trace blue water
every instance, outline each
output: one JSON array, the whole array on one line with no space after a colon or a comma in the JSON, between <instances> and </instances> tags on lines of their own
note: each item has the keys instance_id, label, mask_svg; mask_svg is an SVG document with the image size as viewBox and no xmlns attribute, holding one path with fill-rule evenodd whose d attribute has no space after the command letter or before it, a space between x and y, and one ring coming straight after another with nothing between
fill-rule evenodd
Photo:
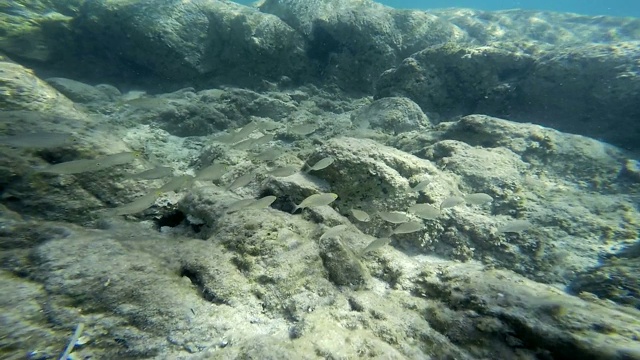
<instances>
[{"instance_id":1,"label":"blue water","mask_svg":"<svg viewBox=\"0 0 640 360\"><path fill-rule=\"evenodd\" d=\"M508 0L457 0L453 1L449 0L381 0L377 2L396 8L410 8L421 9L455 7L460 7L484 10L500 10L516 8L538 10L545 10L561 12L571 12L592 15L629 16L640 17L640 1L634 0L524 0L520 1ZM251 4L255 0L238 0L237 2L244 4Z\"/></svg>"}]
</instances>

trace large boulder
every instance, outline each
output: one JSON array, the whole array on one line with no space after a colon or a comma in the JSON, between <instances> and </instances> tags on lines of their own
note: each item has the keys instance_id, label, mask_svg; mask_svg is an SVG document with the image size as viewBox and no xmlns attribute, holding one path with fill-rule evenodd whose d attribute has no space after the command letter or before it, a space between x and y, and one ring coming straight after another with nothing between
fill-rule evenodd
<instances>
[{"instance_id":1,"label":"large boulder","mask_svg":"<svg viewBox=\"0 0 640 360\"><path fill-rule=\"evenodd\" d=\"M67 98L61 94L48 84L37 77L32 70L11 61L8 58L0 56L0 108L4 111L24 110L31 111L45 111L65 109L72 109L73 103Z\"/></svg>"},{"instance_id":2,"label":"large boulder","mask_svg":"<svg viewBox=\"0 0 640 360\"><path fill-rule=\"evenodd\" d=\"M70 14L72 8L77 5L78 1L40 0L16 0L3 2L0 6L0 50L12 56L39 62L51 61L59 53L65 51L62 44L70 35L71 22L73 18ZM54 4L63 2L67 4Z\"/></svg>"},{"instance_id":3,"label":"large boulder","mask_svg":"<svg viewBox=\"0 0 640 360\"><path fill-rule=\"evenodd\" d=\"M264 0L259 7L261 11L276 15L292 27L304 35L307 42L307 55L317 66L321 77L349 90L370 91L379 73L393 66L406 56L427 46L449 41L456 41L463 38L463 33L454 26L429 13L421 11L395 10L372 1L314 0Z\"/></svg>"},{"instance_id":4,"label":"large boulder","mask_svg":"<svg viewBox=\"0 0 640 360\"><path fill-rule=\"evenodd\" d=\"M375 97L407 96L436 119L479 113L525 122L537 123L563 131L589 136L630 149L639 149L640 126L637 121L640 111L636 105L640 99L640 80L638 64L633 60L640 56L640 44L637 40L640 29L640 21L636 19L600 17L596 18L569 14L523 11L486 12L470 10L439 10L434 13L458 26L470 41L465 44L459 42L428 47L408 57L397 66L383 73L377 82Z\"/></svg>"},{"instance_id":5,"label":"large boulder","mask_svg":"<svg viewBox=\"0 0 640 360\"><path fill-rule=\"evenodd\" d=\"M427 113L441 119L489 110L508 112L514 96L514 91L523 76L533 64L534 60L531 56L516 53L497 47L471 47L467 45L454 43L447 43L430 47L413 54L396 67L383 72L376 85L375 98L402 96L412 99Z\"/></svg>"},{"instance_id":6,"label":"large boulder","mask_svg":"<svg viewBox=\"0 0 640 360\"><path fill-rule=\"evenodd\" d=\"M283 76L298 78L304 71L305 66L302 37L286 24L275 16L258 12L254 9L227 1L164 2L160 4L155 0L132 1L86 2L77 19L77 29L82 31L81 40L90 44L100 43L100 49L93 47L97 51L102 51L102 57L116 59L124 64L129 64L156 75L175 80L195 80L205 75L233 81L237 83L255 83L265 79L278 79Z\"/></svg>"}]
</instances>

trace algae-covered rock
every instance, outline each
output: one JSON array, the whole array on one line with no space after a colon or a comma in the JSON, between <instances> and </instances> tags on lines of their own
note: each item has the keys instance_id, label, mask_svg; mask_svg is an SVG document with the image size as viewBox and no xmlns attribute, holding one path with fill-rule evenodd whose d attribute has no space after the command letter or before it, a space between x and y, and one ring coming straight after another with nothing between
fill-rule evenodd
<instances>
[{"instance_id":1,"label":"algae-covered rock","mask_svg":"<svg viewBox=\"0 0 640 360\"><path fill-rule=\"evenodd\" d=\"M258 78L276 80L283 76L296 78L305 72L302 37L278 18L232 2L218 1L167 2L159 4L155 1L127 1L87 2L82 8L77 20L77 27L82 30L82 42L101 42L101 48L120 57L126 61L148 69L155 74L172 79L195 79L204 75L245 83L259 83Z\"/></svg>"},{"instance_id":2,"label":"algae-covered rock","mask_svg":"<svg viewBox=\"0 0 640 360\"><path fill-rule=\"evenodd\" d=\"M417 104L407 98L391 97L389 98L383 98L359 109L351 114L352 121L357 127L362 128L378 129L390 134L395 135L405 132L423 130L427 128L431 125L429 120Z\"/></svg>"},{"instance_id":3,"label":"algae-covered rock","mask_svg":"<svg viewBox=\"0 0 640 360\"><path fill-rule=\"evenodd\" d=\"M607 44L587 44L573 47L552 49L546 52L536 60L536 64L519 85L522 90L515 105L511 110L511 119L534 122L555 128L560 131L579 134L603 140L623 148L637 150L639 146L637 140L640 129L637 120L640 116L640 109L633 105L640 100L640 65L631 60L640 57L640 40ZM504 116L502 111L496 115Z\"/></svg>"},{"instance_id":4,"label":"algae-covered rock","mask_svg":"<svg viewBox=\"0 0 640 360\"><path fill-rule=\"evenodd\" d=\"M572 292L579 294L583 292L587 292L595 295L599 298L614 301L619 304L632 306L640 310L640 281L637 275L640 268L640 256L630 257L623 256L619 258L613 258L605 260L604 264L588 270L578 275L576 279L571 283L570 288Z\"/></svg>"},{"instance_id":5,"label":"algae-covered rock","mask_svg":"<svg viewBox=\"0 0 640 360\"><path fill-rule=\"evenodd\" d=\"M77 81L65 78L49 78L45 80L52 86L74 102L83 103L87 103L101 101L105 101L109 99L109 95L93 86Z\"/></svg>"},{"instance_id":6,"label":"algae-covered rock","mask_svg":"<svg viewBox=\"0 0 640 360\"><path fill-rule=\"evenodd\" d=\"M410 184L408 179L425 173L436 173L437 169L428 161L421 159L398 150L367 139L341 137L328 140L310 160L310 162L329 156L333 157L335 161L331 166L313 173L329 183L333 192L339 194L336 204L346 216L351 207L367 209L376 209L385 210L402 209L415 200L417 194L408 191Z\"/></svg>"},{"instance_id":7,"label":"algae-covered rock","mask_svg":"<svg viewBox=\"0 0 640 360\"><path fill-rule=\"evenodd\" d=\"M322 257L324 266L327 270L330 280L335 284L341 286L350 286L356 288L363 287L366 283L369 275L365 267L361 264L360 260L354 251L344 246L339 239L333 238L328 238L320 241L320 256Z\"/></svg>"},{"instance_id":8,"label":"algae-covered rock","mask_svg":"<svg viewBox=\"0 0 640 360\"><path fill-rule=\"evenodd\" d=\"M64 108L73 108L73 103L45 82L37 77L32 70L15 63L7 61L0 61L0 107L3 111L16 110L43 111L50 111L55 108L57 112Z\"/></svg>"},{"instance_id":9,"label":"algae-covered rock","mask_svg":"<svg viewBox=\"0 0 640 360\"><path fill-rule=\"evenodd\" d=\"M418 278L416 291L441 300L425 311L425 317L433 327L446 333L451 341L473 352L476 357L484 357L487 351L474 346L480 338L492 352L498 351L506 358L513 358L514 346L523 349L544 347L547 352L558 358L598 358L607 359L624 358L639 359L637 310L616 307L607 302L588 302L569 295L554 287L521 279L507 272L470 267L446 266L437 271L427 270ZM450 309L442 308L442 304L449 304Z\"/></svg>"},{"instance_id":10,"label":"algae-covered rock","mask_svg":"<svg viewBox=\"0 0 640 360\"><path fill-rule=\"evenodd\" d=\"M65 40L71 36L70 26L73 17L59 13L54 1L42 0L17 0L13 1L5 1L0 7L0 50L16 57L43 62L53 60L55 54L64 51L61 47L66 44ZM75 3L75 0L67 3Z\"/></svg>"},{"instance_id":11,"label":"algae-covered rock","mask_svg":"<svg viewBox=\"0 0 640 360\"><path fill-rule=\"evenodd\" d=\"M382 73L376 84L376 99L393 96L407 97L414 101L426 112L440 118L447 118L457 115L465 115L471 113L484 113L493 114L500 110L507 111L511 108L515 95L514 91L523 77L534 64L534 58L526 54L507 50L497 46L472 46L456 43L448 43L429 47L413 54L395 67Z\"/></svg>"},{"instance_id":12,"label":"algae-covered rock","mask_svg":"<svg viewBox=\"0 0 640 360\"><path fill-rule=\"evenodd\" d=\"M426 112L436 118L441 117L447 118L475 113L508 118L515 121L530 122L552 127L558 130L599 138L628 149L635 149L638 130L636 119L640 116L639 110L632 105L640 98L640 80L637 66L630 60L639 57L640 44L636 41L608 44L575 45L567 47L542 47L535 51L525 51L497 42L481 46L469 46L451 43L429 47L412 55L393 68L382 73L376 85L376 99L393 96L405 96L416 102Z\"/></svg>"},{"instance_id":13,"label":"algae-covered rock","mask_svg":"<svg viewBox=\"0 0 640 360\"><path fill-rule=\"evenodd\" d=\"M265 0L258 6L261 11L275 15L304 35L307 43L307 55L321 70L322 77L336 83L342 88L370 92L378 74L396 64L401 59L416 51L433 44L461 39L465 36L457 28L424 11L396 10L371 1L336 0L324 1L289 0Z\"/></svg>"},{"instance_id":14,"label":"algae-covered rock","mask_svg":"<svg viewBox=\"0 0 640 360\"><path fill-rule=\"evenodd\" d=\"M469 115L455 122L440 124L435 131L442 131L441 137L463 141L469 145L490 148L506 148L520 156L522 160L553 173L564 178L573 178L579 181L589 182L591 186L598 188L610 188L617 180L627 158L625 153L620 149L593 139L577 135L562 133L553 129L530 124L519 124L483 115ZM502 169L514 168L507 166Z\"/></svg>"}]
</instances>

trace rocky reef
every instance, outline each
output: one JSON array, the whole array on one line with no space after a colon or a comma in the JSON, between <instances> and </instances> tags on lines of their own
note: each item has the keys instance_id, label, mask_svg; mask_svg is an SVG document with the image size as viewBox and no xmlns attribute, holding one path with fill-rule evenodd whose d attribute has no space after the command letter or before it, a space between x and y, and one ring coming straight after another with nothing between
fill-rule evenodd
<instances>
[{"instance_id":1,"label":"rocky reef","mask_svg":"<svg viewBox=\"0 0 640 360\"><path fill-rule=\"evenodd\" d=\"M525 11L484 12L461 9L430 11L399 10L360 0L264 0L249 7L226 1L109 0L103 1L20 0L0 6L0 310L0 358L184 359L322 359L355 358L418 359L640 359L640 281L638 275L640 215L639 116L640 20Z\"/></svg>"}]
</instances>

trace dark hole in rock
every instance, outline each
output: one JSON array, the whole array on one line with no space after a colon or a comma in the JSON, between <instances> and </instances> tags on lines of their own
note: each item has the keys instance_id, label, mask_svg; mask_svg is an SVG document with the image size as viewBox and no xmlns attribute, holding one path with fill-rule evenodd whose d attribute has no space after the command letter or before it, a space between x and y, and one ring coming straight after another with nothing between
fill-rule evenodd
<instances>
[{"instance_id":1,"label":"dark hole in rock","mask_svg":"<svg viewBox=\"0 0 640 360\"><path fill-rule=\"evenodd\" d=\"M175 227L179 225L184 221L186 220L186 216L180 211L174 211L174 212L167 214L166 214L159 219L157 221L158 228L161 228L165 226L171 227Z\"/></svg>"}]
</instances>

